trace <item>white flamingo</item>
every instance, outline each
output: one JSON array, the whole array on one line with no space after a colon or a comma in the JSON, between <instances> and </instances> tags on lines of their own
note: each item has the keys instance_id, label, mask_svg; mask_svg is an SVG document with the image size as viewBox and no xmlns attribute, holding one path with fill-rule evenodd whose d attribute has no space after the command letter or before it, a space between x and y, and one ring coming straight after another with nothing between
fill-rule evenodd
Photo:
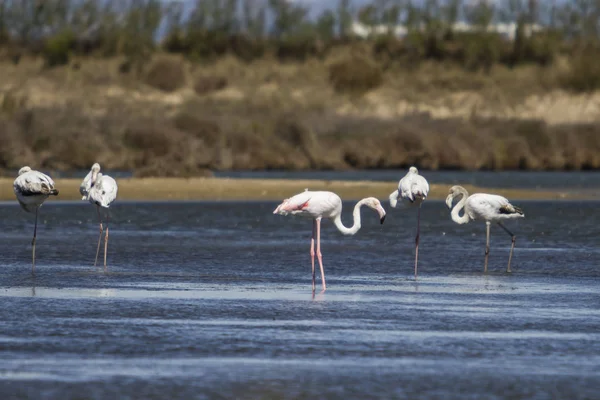
<instances>
[{"instance_id":1,"label":"white flamingo","mask_svg":"<svg viewBox=\"0 0 600 400\"><path fill-rule=\"evenodd\" d=\"M403 200L404 204L417 207L417 227L415 241L415 261L414 270L415 280L417 279L418 269L418 259L420 228L420 214L421 206L427 197L429 190L429 185L427 181L423 176L419 175L417 168L413 166L409 170L408 172L399 182L397 190L390 194L389 199L391 207L395 208L399 197Z\"/></svg>"},{"instance_id":2,"label":"white flamingo","mask_svg":"<svg viewBox=\"0 0 600 400\"><path fill-rule=\"evenodd\" d=\"M305 191L285 200L274 210L274 214L286 215L291 214L311 218L313 219L313 226L310 252L312 267L312 290L315 291L315 265L314 261L315 253L315 232L316 234L316 254L320 267L323 291L326 291L326 283L324 273L320 243L320 236L321 218L327 218L332 219L334 224L341 233L345 235L353 235L357 233L361 227L361 221L360 208L364 205L376 211L379 215L381 224L384 222L386 213L379 200L373 197L364 198L355 205L353 212L353 225L349 228L344 225L341 219L342 207L342 202L339 196L333 192L325 191L309 191L306 189Z\"/></svg>"},{"instance_id":3,"label":"white flamingo","mask_svg":"<svg viewBox=\"0 0 600 400\"><path fill-rule=\"evenodd\" d=\"M486 223L486 242L484 272L487 272L490 236L490 226L492 222L497 224L512 237L512 241L507 268L507 272L511 272L511 261L516 240L516 236L502 224L503 220L519 218L524 218L523 210L513 205L505 198L498 195L479 193L469 196L468 192L461 186L452 186L446 200L447 207L451 209L451 217L453 221L459 224L463 224L467 223L471 220L484 220ZM454 199L459 196L463 198L452 208L452 204ZM459 215L461 209L464 209L463 216Z\"/></svg>"},{"instance_id":4,"label":"white flamingo","mask_svg":"<svg viewBox=\"0 0 600 400\"><path fill-rule=\"evenodd\" d=\"M35 222L32 243L32 273L35 273L35 249L37 229L38 209L50 195L57 196L59 192L54 186L54 182L49 176L38 171L32 170L29 166L25 166L19 170L18 175L13 184L13 189L19 203L24 210L31 213L35 212Z\"/></svg>"},{"instance_id":5,"label":"white flamingo","mask_svg":"<svg viewBox=\"0 0 600 400\"><path fill-rule=\"evenodd\" d=\"M103 232L103 224L100 209L108 209L112 203L116 200L118 188L116 181L111 177L100 173L101 166L96 162L82 182L79 189L82 196L82 200L87 200L96 206L98 214L100 230L94 266L96 266ZM104 248L104 265L105 271L107 266L107 250L109 233L108 222L108 213L106 213L106 230Z\"/></svg>"}]
</instances>

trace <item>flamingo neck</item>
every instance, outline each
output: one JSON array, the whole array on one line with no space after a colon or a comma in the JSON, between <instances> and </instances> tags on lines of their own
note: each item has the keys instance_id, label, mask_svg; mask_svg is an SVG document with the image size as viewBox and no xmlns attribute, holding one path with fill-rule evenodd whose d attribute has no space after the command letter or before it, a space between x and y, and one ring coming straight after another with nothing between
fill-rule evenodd
<instances>
[{"instance_id":1,"label":"flamingo neck","mask_svg":"<svg viewBox=\"0 0 600 400\"><path fill-rule=\"evenodd\" d=\"M341 219L341 212L334 217L333 221L335 225L340 232L345 235L353 235L357 233L361 227L361 220L360 209L365 203L366 199L363 199L356 204L353 211L353 225L349 228L344 225Z\"/></svg>"},{"instance_id":2,"label":"flamingo neck","mask_svg":"<svg viewBox=\"0 0 600 400\"><path fill-rule=\"evenodd\" d=\"M464 189L456 196L461 196L461 200L454 206L451 212L451 217L453 221L459 224L465 224L469 222L469 217L464 209L468 196L468 192ZM459 214L462 209L464 214L461 216Z\"/></svg>"},{"instance_id":3,"label":"flamingo neck","mask_svg":"<svg viewBox=\"0 0 600 400\"><path fill-rule=\"evenodd\" d=\"M394 192L390 194L389 199L390 205L392 208L396 208L398 201L398 197L399 195L398 190L395 190Z\"/></svg>"}]
</instances>

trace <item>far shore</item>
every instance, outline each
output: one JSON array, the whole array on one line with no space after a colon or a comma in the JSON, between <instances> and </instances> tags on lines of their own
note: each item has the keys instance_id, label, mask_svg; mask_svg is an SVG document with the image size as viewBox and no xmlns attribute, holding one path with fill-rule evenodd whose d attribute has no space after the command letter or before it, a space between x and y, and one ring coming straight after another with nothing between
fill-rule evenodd
<instances>
[{"instance_id":1,"label":"far shore","mask_svg":"<svg viewBox=\"0 0 600 400\"><path fill-rule=\"evenodd\" d=\"M385 200L397 186L397 182L300 180L266 179L200 178L130 178L118 180L119 189L118 200L152 201L187 200L218 200L253 201L259 200L272 201L279 201L305 190L326 190L335 192L344 199L354 200L370 196ZM586 195L557 191L541 191L535 190L479 188L472 185L463 185L469 193L482 192L498 194L513 200L533 200L590 199L594 198ZM81 179L56 179L55 184L60 196L52 199L63 200L81 200L78 189ZM15 200L12 184L14 180L10 178L0 178L0 201ZM429 199L442 200L447 197L450 184L430 184Z\"/></svg>"}]
</instances>

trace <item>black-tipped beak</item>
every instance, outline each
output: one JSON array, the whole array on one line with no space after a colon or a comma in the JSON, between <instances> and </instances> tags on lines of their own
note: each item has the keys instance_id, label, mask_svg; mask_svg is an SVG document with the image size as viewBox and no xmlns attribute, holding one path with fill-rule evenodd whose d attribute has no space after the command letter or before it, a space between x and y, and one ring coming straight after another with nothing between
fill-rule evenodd
<instances>
[{"instance_id":1,"label":"black-tipped beak","mask_svg":"<svg viewBox=\"0 0 600 400\"><path fill-rule=\"evenodd\" d=\"M382 218L381 216L380 223L381 224L383 224L386 218L386 216L385 214Z\"/></svg>"}]
</instances>

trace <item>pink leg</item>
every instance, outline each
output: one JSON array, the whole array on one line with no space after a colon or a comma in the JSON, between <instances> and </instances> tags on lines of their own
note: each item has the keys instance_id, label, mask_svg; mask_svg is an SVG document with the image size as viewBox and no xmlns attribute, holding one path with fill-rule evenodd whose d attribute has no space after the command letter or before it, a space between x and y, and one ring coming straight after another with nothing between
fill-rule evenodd
<instances>
[{"instance_id":1,"label":"pink leg","mask_svg":"<svg viewBox=\"0 0 600 400\"><path fill-rule=\"evenodd\" d=\"M105 241L104 246L105 244L104 251L104 269L106 273L107 267L107 251L109 235L109 226L108 228L109 215L107 215L106 232Z\"/></svg>"},{"instance_id":2,"label":"pink leg","mask_svg":"<svg viewBox=\"0 0 600 400\"><path fill-rule=\"evenodd\" d=\"M102 221L99 209L99 206L96 206L99 220L99 227L100 231L98 240L97 249L94 265L94 267L96 267L98 258L101 241L102 240L103 228Z\"/></svg>"},{"instance_id":3,"label":"pink leg","mask_svg":"<svg viewBox=\"0 0 600 400\"><path fill-rule=\"evenodd\" d=\"M414 270L415 280L417 280L418 268L418 259L419 247L420 227L420 207L419 205L418 212L417 230L415 242L416 244L415 259L415 263Z\"/></svg>"},{"instance_id":4,"label":"pink leg","mask_svg":"<svg viewBox=\"0 0 600 400\"><path fill-rule=\"evenodd\" d=\"M310 253L312 268L312 288L313 294L315 291L315 258L314 260L315 254L315 238L316 222L317 221L313 220L312 234L311 239L311 244Z\"/></svg>"},{"instance_id":5,"label":"pink leg","mask_svg":"<svg viewBox=\"0 0 600 400\"><path fill-rule=\"evenodd\" d=\"M109 232L109 228L107 225L106 230L105 242L104 253L104 269L106 273L107 267L107 251Z\"/></svg>"},{"instance_id":6,"label":"pink leg","mask_svg":"<svg viewBox=\"0 0 600 400\"><path fill-rule=\"evenodd\" d=\"M35 221L34 232L32 242L32 275L36 274L35 273L35 248L37 231L37 227L38 213L39 207L40 206L36 207Z\"/></svg>"},{"instance_id":7,"label":"pink leg","mask_svg":"<svg viewBox=\"0 0 600 400\"><path fill-rule=\"evenodd\" d=\"M326 289L326 283L324 273L324 269L322 261L322 256L320 248L320 232L321 218L316 219L317 237L317 256L320 268L321 274L323 291L327 290Z\"/></svg>"}]
</instances>

